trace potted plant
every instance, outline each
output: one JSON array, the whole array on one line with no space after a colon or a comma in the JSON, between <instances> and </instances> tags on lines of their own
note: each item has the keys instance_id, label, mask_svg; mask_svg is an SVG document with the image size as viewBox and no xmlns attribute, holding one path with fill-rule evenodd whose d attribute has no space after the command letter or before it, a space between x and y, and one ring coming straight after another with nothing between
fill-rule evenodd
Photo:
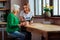
<instances>
[{"instance_id":1,"label":"potted plant","mask_svg":"<svg viewBox=\"0 0 60 40\"><path fill-rule=\"evenodd\" d=\"M44 12L44 16L47 17L51 17L51 12L50 14L51 10L53 10L53 6L49 6L49 8L47 5L43 8Z\"/></svg>"}]
</instances>

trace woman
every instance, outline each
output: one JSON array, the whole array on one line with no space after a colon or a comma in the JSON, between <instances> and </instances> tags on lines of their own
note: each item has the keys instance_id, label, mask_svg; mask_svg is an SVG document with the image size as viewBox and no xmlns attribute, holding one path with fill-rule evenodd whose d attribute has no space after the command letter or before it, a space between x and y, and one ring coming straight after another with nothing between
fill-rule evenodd
<instances>
[{"instance_id":1,"label":"woman","mask_svg":"<svg viewBox=\"0 0 60 40\"><path fill-rule=\"evenodd\" d=\"M14 5L13 8L13 12L10 13L7 18L7 26L6 30L8 34L9 35L14 38L18 39L19 40L24 40L25 36L23 33L19 32L20 29L19 26L23 25L18 23L20 22L17 16L16 15L18 14L20 6L19 8L19 5Z\"/></svg>"},{"instance_id":2,"label":"woman","mask_svg":"<svg viewBox=\"0 0 60 40\"><path fill-rule=\"evenodd\" d=\"M20 14L20 19L22 24L23 23L24 24L26 22L25 26L28 22L28 25L32 23L33 23L32 16L33 18L33 14L30 10L29 5L27 2L25 5L24 3L23 9ZM28 32L25 27L20 27L23 29L20 31L26 32L28 37L27 40L31 40L31 32Z\"/></svg>"},{"instance_id":3,"label":"woman","mask_svg":"<svg viewBox=\"0 0 60 40\"><path fill-rule=\"evenodd\" d=\"M30 10L29 5L27 2L25 5L24 3L23 9L20 14L20 20L23 21L28 21L29 23L33 23L32 16L33 18L33 14Z\"/></svg>"}]
</instances>

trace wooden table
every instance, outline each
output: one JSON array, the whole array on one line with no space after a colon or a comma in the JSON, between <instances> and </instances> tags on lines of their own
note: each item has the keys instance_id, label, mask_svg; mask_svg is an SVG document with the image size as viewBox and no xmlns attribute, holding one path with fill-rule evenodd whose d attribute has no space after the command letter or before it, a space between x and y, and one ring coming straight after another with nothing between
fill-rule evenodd
<instances>
[{"instance_id":1,"label":"wooden table","mask_svg":"<svg viewBox=\"0 0 60 40\"><path fill-rule=\"evenodd\" d=\"M27 28L27 31L29 31L32 32L33 34L36 33L36 37L33 35L33 37L35 37L33 40L39 40L38 38L41 38L41 40L60 40L60 26L57 26L57 25L41 24L41 23L34 23L30 25L26 25ZM2 30L2 40L4 40L4 29L2 27L1 30ZM0 22L0 26L1 24L8 24L4 22ZM37 37L38 34L39 36ZM41 35L41 36L40 35ZM36 39L37 38L37 39Z\"/></svg>"},{"instance_id":2,"label":"wooden table","mask_svg":"<svg viewBox=\"0 0 60 40\"><path fill-rule=\"evenodd\" d=\"M41 35L41 37L40 35L41 40L60 40L60 26L47 24L35 23L34 23L30 25L26 25L27 29L27 31L33 32ZM38 38L36 40L40 40ZM36 39L32 39L34 40ZM33 37L34 37L34 36L33 35ZM35 36L35 38L36 38L36 37Z\"/></svg>"}]
</instances>

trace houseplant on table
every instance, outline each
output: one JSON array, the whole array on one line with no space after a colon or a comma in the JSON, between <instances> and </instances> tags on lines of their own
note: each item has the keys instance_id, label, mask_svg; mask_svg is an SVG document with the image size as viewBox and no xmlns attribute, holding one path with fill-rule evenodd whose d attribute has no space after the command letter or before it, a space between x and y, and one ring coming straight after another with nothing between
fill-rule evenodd
<instances>
[{"instance_id":1,"label":"houseplant on table","mask_svg":"<svg viewBox=\"0 0 60 40\"><path fill-rule=\"evenodd\" d=\"M49 6L45 5L47 6L43 7L44 13L44 17L51 17L51 11L53 10L53 6Z\"/></svg>"},{"instance_id":2,"label":"houseplant on table","mask_svg":"<svg viewBox=\"0 0 60 40\"><path fill-rule=\"evenodd\" d=\"M47 6L43 7L44 12L43 16L45 20L45 21L42 22L45 24L51 24L51 23L48 18L51 17L51 11L53 10L53 6L49 6L45 5Z\"/></svg>"}]
</instances>

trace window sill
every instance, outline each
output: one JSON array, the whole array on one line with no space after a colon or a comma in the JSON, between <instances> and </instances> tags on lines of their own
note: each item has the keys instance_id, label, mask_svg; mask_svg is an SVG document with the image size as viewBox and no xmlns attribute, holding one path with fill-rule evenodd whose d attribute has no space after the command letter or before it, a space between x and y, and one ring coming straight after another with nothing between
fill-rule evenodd
<instances>
[{"instance_id":1,"label":"window sill","mask_svg":"<svg viewBox=\"0 0 60 40\"><path fill-rule=\"evenodd\" d=\"M60 19L60 17L47 17L46 19L57 19L55 20ZM44 18L40 16L36 16L32 18L34 18L44 19L46 18Z\"/></svg>"}]
</instances>

